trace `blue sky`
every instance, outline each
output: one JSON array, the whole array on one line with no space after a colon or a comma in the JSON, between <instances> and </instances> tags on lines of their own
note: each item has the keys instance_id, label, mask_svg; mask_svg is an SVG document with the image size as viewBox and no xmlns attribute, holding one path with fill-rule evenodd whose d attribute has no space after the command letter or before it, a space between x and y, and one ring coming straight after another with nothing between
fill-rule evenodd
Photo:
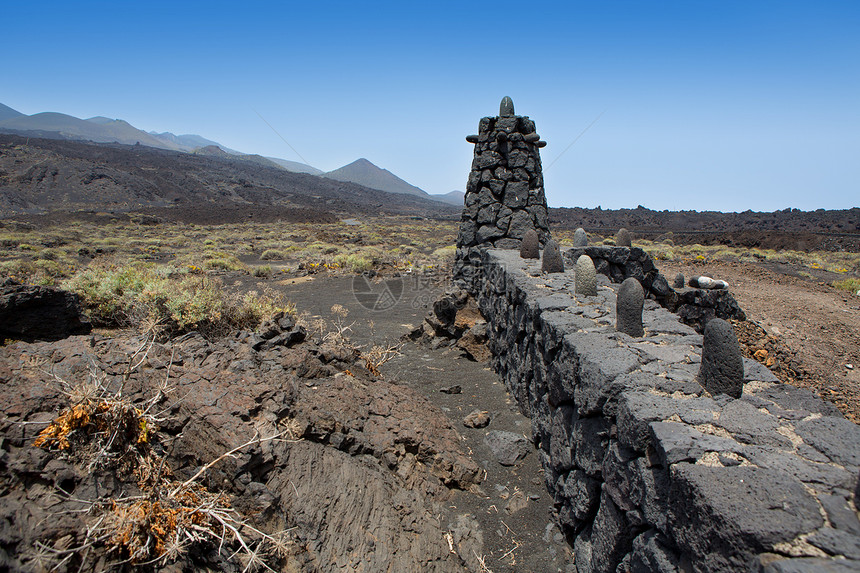
<instances>
[{"instance_id":1,"label":"blue sky","mask_svg":"<svg viewBox=\"0 0 860 573\"><path fill-rule=\"evenodd\" d=\"M541 151L550 206L713 210L842 209L860 205L860 1L609 0L598 2L276 2L31 2L6 3L1 41L3 57L0 102L28 114L52 110L84 118L99 115L125 119L140 129L198 134L244 152L301 160L256 114L262 115L311 165L329 171L363 156L433 194L465 188L473 147L465 141L483 116L497 114L501 97L512 96L518 114L531 116L548 146ZM599 116L591 128L563 154L568 145Z\"/></svg>"}]
</instances>

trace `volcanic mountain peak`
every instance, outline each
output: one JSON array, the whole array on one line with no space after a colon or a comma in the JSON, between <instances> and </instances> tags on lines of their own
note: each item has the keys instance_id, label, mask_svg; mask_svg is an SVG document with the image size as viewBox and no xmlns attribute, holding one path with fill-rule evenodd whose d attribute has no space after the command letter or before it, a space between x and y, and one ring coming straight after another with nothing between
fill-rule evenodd
<instances>
[{"instance_id":1,"label":"volcanic mountain peak","mask_svg":"<svg viewBox=\"0 0 860 573\"><path fill-rule=\"evenodd\" d=\"M12 108L0 103L0 121L1 121L18 117L23 116L24 114Z\"/></svg>"},{"instance_id":2,"label":"volcanic mountain peak","mask_svg":"<svg viewBox=\"0 0 860 573\"><path fill-rule=\"evenodd\" d=\"M395 193L400 193L428 197L427 193L421 189L412 185L385 169L381 168L364 158L360 158L355 161L338 169L323 174L323 176L331 179L356 183L374 189Z\"/></svg>"}]
</instances>

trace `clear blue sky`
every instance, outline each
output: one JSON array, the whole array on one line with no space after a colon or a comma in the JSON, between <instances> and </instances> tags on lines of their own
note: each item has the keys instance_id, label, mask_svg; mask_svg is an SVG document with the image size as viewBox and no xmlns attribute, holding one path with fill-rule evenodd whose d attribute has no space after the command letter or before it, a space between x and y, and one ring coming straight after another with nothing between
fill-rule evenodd
<instances>
[{"instance_id":1,"label":"clear blue sky","mask_svg":"<svg viewBox=\"0 0 860 573\"><path fill-rule=\"evenodd\" d=\"M473 153L464 136L475 132L481 116L496 115L501 97L511 95L518 114L531 116L548 146L541 151L550 206L715 210L838 209L860 205L860 1L613 0L582 2L325 2L32 2L6 2L3 7L1 102L27 114L53 110L84 118L99 115L125 119L140 129L199 134L240 151L300 160L254 112L259 112L311 165L329 171L363 156L433 194L464 188ZM559 159L559 154L599 115L600 119Z\"/></svg>"}]
</instances>

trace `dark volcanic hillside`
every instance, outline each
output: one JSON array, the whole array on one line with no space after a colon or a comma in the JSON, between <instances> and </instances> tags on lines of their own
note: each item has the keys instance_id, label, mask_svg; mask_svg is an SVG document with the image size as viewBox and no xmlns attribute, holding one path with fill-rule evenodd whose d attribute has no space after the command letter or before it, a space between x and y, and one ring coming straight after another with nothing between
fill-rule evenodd
<instances>
[{"instance_id":1,"label":"dark volcanic hillside","mask_svg":"<svg viewBox=\"0 0 860 573\"><path fill-rule=\"evenodd\" d=\"M375 165L366 159L362 158L340 168L324 174L325 177L341 181L353 182L371 188L399 194L405 194L425 197L429 196L425 191L406 182L390 172Z\"/></svg>"},{"instance_id":2,"label":"dark volcanic hillside","mask_svg":"<svg viewBox=\"0 0 860 573\"><path fill-rule=\"evenodd\" d=\"M603 234L613 234L622 227L635 232L640 237L653 239L672 232L674 241L682 243L721 244L750 248L755 247L781 249L851 251L860 251L860 207L844 210L818 210L809 212L793 209L771 212L757 212L725 213L709 211L654 211L641 206L635 209L610 210L579 208L556 208L550 210L551 224L556 228L574 229L580 226L588 231Z\"/></svg>"},{"instance_id":3,"label":"dark volcanic hillside","mask_svg":"<svg viewBox=\"0 0 860 573\"><path fill-rule=\"evenodd\" d=\"M20 214L41 214L51 211L95 210L100 211L121 211L178 208L186 219L189 212L217 207L262 207L302 209L343 214L393 214L456 218L460 210L422 197L389 193L348 183L256 164L230 157L207 157L147 147L112 144L89 144L71 141L25 138L13 135L0 135L0 218Z\"/></svg>"}]
</instances>

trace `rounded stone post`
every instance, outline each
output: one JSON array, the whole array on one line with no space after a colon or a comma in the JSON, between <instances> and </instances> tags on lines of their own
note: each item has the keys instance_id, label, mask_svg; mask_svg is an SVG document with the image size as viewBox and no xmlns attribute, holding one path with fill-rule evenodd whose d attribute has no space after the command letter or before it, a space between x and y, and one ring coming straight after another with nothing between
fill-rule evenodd
<instances>
[{"instance_id":1,"label":"rounded stone post","mask_svg":"<svg viewBox=\"0 0 860 573\"><path fill-rule=\"evenodd\" d=\"M616 246L623 247L631 247L631 237L629 231L625 228L620 228L616 236Z\"/></svg>"},{"instance_id":2,"label":"rounded stone post","mask_svg":"<svg viewBox=\"0 0 860 573\"><path fill-rule=\"evenodd\" d=\"M587 233L581 228L576 228L573 238L573 247L587 247L588 243Z\"/></svg>"},{"instance_id":3,"label":"rounded stone post","mask_svg":"<svg viewBox=\"0 0 860 573\"><path fill-rule=\"evenodd\" d=\"M685 286L685 278L683 273L680 272L676 274L674 279L673 286L674 289L683 289Z\"/></svg>"},{"instance_id":4,"label":"rounded stone post","mask_svg":"<svg viewBox=\"0 0 860 573\"><path fill-rule=\"evenodd\" d=\"M579 294L587 296L597 296L596 272L593 260L587 255L581 255L577 260L576 264L575 287L575 294Z\"/></svg>"},{"instance_id":5,"label":"rounded stone post","mask_svg":"<svg viewBox=\"0 0 860 573\"><path fill-rule=\"evenodd\" d=\"M734 398L740 398L743 390L744 372L743 361L739 344L732 325L723 319L715 318L706 323L703 339L702 361L698 377L699 382L711 395L726 394Z\"/></svg>"},{"instance_id":6,"label":"rounded stone post","mask_svg":"<svg viewBox=\"0 0 860 573\"><path fill-rule=\"evenodd\" d=\"M551 273L557 273L564 272L564 265L562 256L559 249L558 243L554 240L551 239L546 242L543 252L542 261L542 272Z\"/></svg>"},{"instance_id":7,"label":"rounded stone post","mask_svg":"<svg viewBox=\"0 0 860 573\"><path fill-rule=\"evenodd\" d=\"M629 277L622 282L617 295L616 311L617 319L616 326L617 330L635 338L644 336L644 330L642 324L642 317L644 302L644 290L639 281L633 277Z\"/></svg>"},{"instance_id":8,"label":"rounded stone post","mask_svg":"<svg viewBox=\"0 0 860 573\"><path fill-rule=\"evenodd\" d=\"M540 259L540 250L539 237L537 233L534 229L529 229L524 235L521 242L520 253L521 258L528 259Z\"/></svg>"}]
</instances>

